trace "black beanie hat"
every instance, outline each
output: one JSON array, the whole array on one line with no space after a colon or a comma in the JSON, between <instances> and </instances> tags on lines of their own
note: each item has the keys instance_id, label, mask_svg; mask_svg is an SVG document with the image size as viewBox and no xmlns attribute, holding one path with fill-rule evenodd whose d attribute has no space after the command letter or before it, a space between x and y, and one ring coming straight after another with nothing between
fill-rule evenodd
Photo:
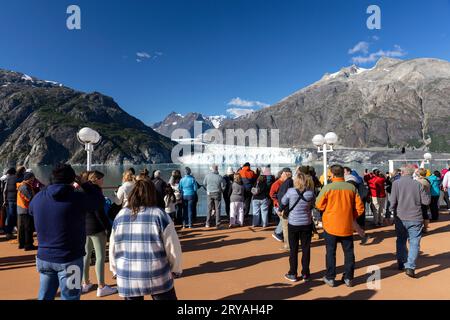
<instances>
[{"instance_id":1,"label":"black beanie hat","mask_svg":"<svg viewBox=\"0 0 450 320\"><path fill-rule=\"evenodd\" d=\"M55 184L72 184L75 180L76 176L75 172L71 166L67 164L59 164L54 167L54 168L52 172L52 182Z\"/></svg>"}]
</instances>

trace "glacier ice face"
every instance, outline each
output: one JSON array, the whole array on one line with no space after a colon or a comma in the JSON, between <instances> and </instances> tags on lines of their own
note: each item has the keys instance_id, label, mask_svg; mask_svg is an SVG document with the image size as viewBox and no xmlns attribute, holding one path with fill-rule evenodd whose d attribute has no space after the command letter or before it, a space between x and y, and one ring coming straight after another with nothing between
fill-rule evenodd
<instances>
[{"instance_id":1,"label":"glacier ice face","mask_svg":"<svg viewBox=\"0 0 450 320\"><path fill-rule=\"evenodd\" d=\"M310 153L306 152L306 153L294 148L282 148L260 147L251 147L227 145L215 144L204 145L202 152L199 152L179 158L180 162L187 164L213 164L242 165L243 163L248 162L255 164L301 164L304 158L311 158Z\"/></svg>"}]
</instances>

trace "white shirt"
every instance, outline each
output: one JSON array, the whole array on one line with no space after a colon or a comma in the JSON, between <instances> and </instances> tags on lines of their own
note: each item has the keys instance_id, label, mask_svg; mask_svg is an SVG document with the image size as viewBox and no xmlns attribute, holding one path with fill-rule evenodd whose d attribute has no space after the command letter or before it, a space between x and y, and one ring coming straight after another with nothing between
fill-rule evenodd
<instances>
[{"instance_id":1,"label":"white shirt","mask_svg":"<svg viewBox=\"0 0 450 320\"><path fill-rule=\"evenodd\" d=\"M449 189L450 189L450 171L448 171L445 175L443 181L443 187Z\"/></svg>"},{"instance_id":2,"label":"white shirt","mask_svg":"<svg viewBox=\"0 0 450 320\"><path fill-rule=\"evenodd\" d=\"M122 207L126 207L128 204L128 198L130 194L134 187L134 182L124 182L121 187L120 186L116 194L116 199L114 199L114 202L118 205L122 205Z\"/></svg>"}]
</instances>

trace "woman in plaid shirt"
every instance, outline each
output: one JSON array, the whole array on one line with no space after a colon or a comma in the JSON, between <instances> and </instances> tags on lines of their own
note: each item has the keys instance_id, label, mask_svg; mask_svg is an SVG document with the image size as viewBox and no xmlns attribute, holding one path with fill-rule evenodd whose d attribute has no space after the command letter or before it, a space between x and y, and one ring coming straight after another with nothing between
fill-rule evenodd
<instances>
[{"instance_id":1,"label":"woman in plaid shirt","mask_svg":"<svg viewBox=\"0 0 450 320\"><path fill-rule=\"evenodd\" d=\"M149 179L137 181L128 199L128 206L120 211L114 221L109 245L110 267L111 271L116 275L119 295L127 300L143 300L145 295L151 295L154 300L177 300L173 278L181 276L181 246L173 222L168 214L157 207L156 192L154 185Z\"/></svg>"}]
</instances>

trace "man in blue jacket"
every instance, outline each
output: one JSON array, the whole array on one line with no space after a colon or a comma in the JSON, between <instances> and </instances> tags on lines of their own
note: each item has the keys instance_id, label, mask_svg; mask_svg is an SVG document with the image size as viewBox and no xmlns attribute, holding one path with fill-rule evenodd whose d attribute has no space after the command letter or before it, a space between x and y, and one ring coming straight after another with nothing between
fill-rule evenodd
<instances>
[{"instance_id":1,"label":"man in blue jacket","mask_svg":"<svg viewBox=\"0 0 450 320\"><path fill-rule=\"evenodd\" d=\"M85 251L86 232L85 227L85 216L88 211L93 211L103 204L105 200L99 187L90 183L82 184L83 191L76 191L73 186L76 176L74 171L70 165L60 164L53 169L52 176L52 184L45 188L34 197L30 204L29 213L34 216L35 226L39 244L36 263L40 278L39 300L53 300L59 287L61 291L61 300L79 300L81 292L81 281Z\"/></svg>"},{"instance_id":2,"label":"man in blue jacket","mask_svg":"<svg viewBox=\"0 0 450 320\"><path fill-rule=\"evenodd\" d=\"M197 182L191 173L191 169L188 167L185 168L186 174L180 181L179 184L179 190L182 196L183 206L183 228L192 228L194 216L194 206L196 206L195 199L198 187Z\"/></svg>"}]
</instances>

